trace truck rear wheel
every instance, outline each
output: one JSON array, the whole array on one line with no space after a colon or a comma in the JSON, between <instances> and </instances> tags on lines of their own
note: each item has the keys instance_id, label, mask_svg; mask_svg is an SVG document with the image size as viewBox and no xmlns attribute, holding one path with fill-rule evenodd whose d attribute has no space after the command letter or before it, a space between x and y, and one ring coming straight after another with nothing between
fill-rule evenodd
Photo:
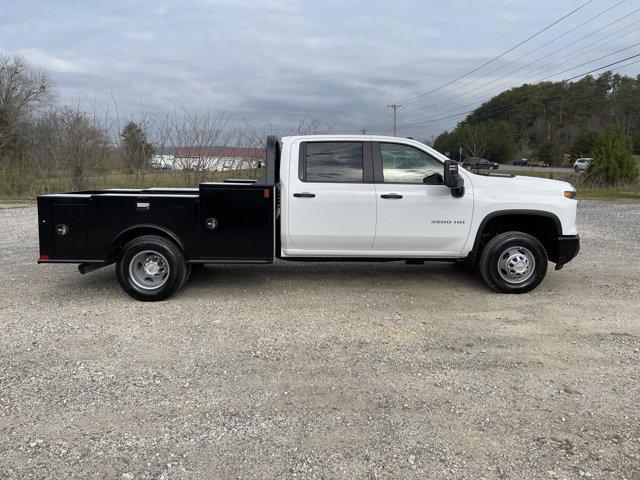
<instances>
[{"instance_id":1,"label":"truck rear wheel","mask_svg":"<svg viewBox=\"0 0 640 480\"><path fill-rule=\"evenodd\" d=\"M542 281L546 275L548 259L546 251L542 244L534 237L522 232L507 232L498 235L491 239L484 248L479 262L480 270L485 283L494 290L503 293L526 293L536 288Z\"/></svg>"},{"instance_id":2,"label":"truck rear wheel","mask_svg":"<svg viewBox=\"0 0 640 480\"><path fill-rule=\"evenodd\" d=\"M163 237L154 235L145 235L130 241L124 246L122 255L116 265L117 278L124 291L134 298L144 301L158 301L166 299L176 291L186 282L189 272L184 254L175 243Z\"/></svg>"}]
</instances>

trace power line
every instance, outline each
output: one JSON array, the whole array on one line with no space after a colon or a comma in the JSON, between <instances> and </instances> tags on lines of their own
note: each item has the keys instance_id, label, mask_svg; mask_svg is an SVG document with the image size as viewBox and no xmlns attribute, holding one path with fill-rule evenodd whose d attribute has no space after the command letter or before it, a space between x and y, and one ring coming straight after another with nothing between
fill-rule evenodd
<instances>
[{"instance_id":1,"label":"power line","mask_svg":"<svg viewBox=\"0 0 640 480\"><path fill-rule=\"evenodd\" d=\"M554 59L557 62L566 58L572 55L574 55L591 46L598 42L608 38L612 36L616 36L612 40L598 45L597 48L600 48L611 43L629 35L630 34L640 30L640 28L633 29L621 36L621 32L632 26L637 25L640 21L640 19L621 29L603 37L570 53ZM532 72L537 73L547 67L540 67ZM594 49L590 50L593 51Z\"/></svg>"},{"instance_id":2,"label":"power line","mask_svg":"<svg viewBox=\"0 0 640 480\"><path fill-rule=\"evenodd\" d=\"M446 116L414 123L401 124L398 126L417 126L457 117L463 115L467 115L474 112L476 110L474 109ZM616 62L579 74L562 81L567 82L610 67L629 60L640 57L639 53ZM636 60L636 61L628 63L610 71L615 71L640 62L640 60ZM550 105L559 101L563 101L567 100L563 98L553 102L549 102ZM502 108L494 107L497 109L505 110L510 107L500 107Z\"/></svg>"},{"instance_id":3,"label":"power line","mask_svg":"<svg viewBox=\"0 0 640 480\"><path fill-rule=\"evenodd\" d=\"M390 111L386 109L386 106L382 114L378 116L379 119L374 123L368 127L369 129L373 130L380 127L385 124L389 118L390 114Z\"/></svg>"},{"instance_id":4,"label":"power line","mask_svg":"<svg viewBox=\"0 0 640 480\"><path fill-rule=\"evenodd\" d=\"M382 124L384 123L389 112L386 107L379 109L377 113L374 117L374 119L368 126L368 128L373 129L377 128L378 127Z\"/></svg>"},{"instance_id":5,"label":"power line","mask_svg":"<svg viewBox=\"0 0 640 480\"><path fill-rule=\"evenodd\" d=\"M552 52L522 66L500 77L485 83L463 93L470 93L509 77L511 75L526 68L559 52L609 27L640 11L640 9L637 9L621 17L610 23L588 34L557 49ZM405 112L408 114L420 111L427 107L432 108L441 104L450 101L446 99L442 101ZM637 21L612 34L618 34L622 31L639 22ZM590 44L592 45L612 35L608 35L597 41ZM597 48L599 48L611 42L606 43L598 46ZM586 47L584 47L574 52L575 54ZM545 68L535 70L536 73ZM475 80L467 84L470 85L475 82ZM488 74L495 73L496 69ZM518 79L523 77L522 74ZM561 57L562 58L566 58L567 56ZM592 52L595 48L591 50Z\"/></svg>"},{"instance_id":6,"label":"power line","mask_svg":"<svg viewBox=\"0 0 640 480\"><path fill-rule=\"evenodd\" d=\"M473 84L482 79L487 77L540 50L563 37L586 25L617 7L627 0L622 0L585 21L548 41L542 45L535 48L497 68L465 84L465 87ZM521 68L521 69L554 54L561 50L581 41L618 22L639 11L640 9L637 9L629 14L618 19L578 39L544 57L542 57L535 61ZM498 78L492 82L489 82L489 84L499 80ZM480 86L471 91L477 90ZM516 72L516 70L506 75ZM413 111L421 110L419 108ZM500 78L505 78L504 76ZM411 111L406 112L410 113Z\"/></svg>"},{"instance_id":7,"label":"power line","mask_svg":"<svg viewBox=\"0 0 640 480\"><path fill-rule=\"evenodd\" d=\"M541 34L562 21L594 1L595 0L589 0L555 21L527 38L499 55L466 73L440 86L429 91L402 101L397 103L409 103L417 100L437 91L458 81L481 69L486 66L503 57L512 51Z\"/></svg>"},{"instance_id":8,"label":"power line","mask_svg":"<svg viewBox=\"0 0 640 480\"><path fill-rule=\"evenodd\" d=\"M557 75L559 75L583 66L611 56L634 47L640 45L640 42L630 46L616 51L612 53L602 56L588 62L581 64L560 72L557 72L549 76L537 79L536 82L539 82ZM469 93L483 86L485 86L505 78L511 74L517 71L523 69L521 68L517 69L502 77L490 82L485 83L479 87L473 89L468 92ZM511 79L507 82L503 82L503 84L495 90L492 91L495 93L497 93L503 90L506 85L513 82ZM484 96L489 92L485 92L482 97L482 100L476 100L471 103L459 108L463 108L467 106L470 106L477 102L487 100L492 97L484 98ZM448 103L450 101L447 99L444 100L431 105L431 108L435 107L444 103ZM534 70L533 72L529 72L529 75L539 73L547 67L542 67L544 68ZM635 24L640 23L640 21L637 21L620 30L621 31ZM626 36L638 29L636 29L626 33L628 34L623 35ZM525 67L535 63L541 59L539 59L525 66ZM611 42L607 42L597 47L599 48ZM517 79L525 78L525 75L520 75ZM452 110L446 110L440 113L445 113ZM617 40L621 38L620 36L613 40ZM419 121L422 119L416 119L413 121ZM549 55L551 55L557 52L557 51ZM590 51L596 50L595 48Z\"/></svg>"},{"instance_id":9,"label":"power line","mask_svg":"<svg viewBox=\"0 0 640 480\"><path fill-rule=\"evenodd\" d=\"M635 58L640 57L640 54L636 54L620 61L612 63L603 67L600 67L596 69L577 75L564 80L565 82L573 80L579 77L583 76L605 69L609 67L625 61L631 59ZM627 66L633 64L638 63L638 61L636 61L624 66Z\"/></svg>"},{"instance_id":10,"label":"power line","mask_svg":"<svg viewBox=\"0 0 640 480\"><path fill-rule=\"evenodd\" d=\"M594 60L587 62L581 64L554 74L544 77L537 81L542 81L567 72L576 69L594 62L611 56L634 47L640 45L640 42L632 45L600 57ZM622 62L616 62L610 65L614 65ZM622 61L627 60L630 58L636 58L635 57L630 57ZM640 56L639 54L635 56Z\"/></svg>"}]
</instances>

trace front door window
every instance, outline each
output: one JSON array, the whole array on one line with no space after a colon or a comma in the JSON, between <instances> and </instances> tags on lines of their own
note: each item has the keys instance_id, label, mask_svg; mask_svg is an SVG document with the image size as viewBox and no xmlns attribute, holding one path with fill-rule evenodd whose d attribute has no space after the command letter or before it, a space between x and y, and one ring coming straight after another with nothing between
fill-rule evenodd
<instances>
[{"instance_id":1,"label":"front door window","mask_svg":"<svg viewBox=\"0 0 640 480\"><path fill-rule=\"evenodd\" d=\"M383 181L386 183L410 183L420 184L425 183L425 178L431 177L437 174L443 176L443 164L431 157L426 153L413 147L408 145L385 143L381 143L380 147L383 170Z\"/></svg>"}]
</instances>

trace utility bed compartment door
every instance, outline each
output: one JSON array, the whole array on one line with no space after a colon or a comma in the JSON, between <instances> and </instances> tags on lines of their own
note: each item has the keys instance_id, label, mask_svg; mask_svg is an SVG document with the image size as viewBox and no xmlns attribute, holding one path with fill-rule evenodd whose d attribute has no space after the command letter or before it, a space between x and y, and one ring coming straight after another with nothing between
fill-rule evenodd
<instances>
[{"instance_id":1,"label":"utility bed compartment door","mask_svg":"<svg viewBox=\"0 0 640 480\"><path fill-rule=\"evenodd\" d=\"M54 252L56 257L78 257L82 258L86 253L87 249L87 214L88 206L80 204L53 204L52 225L54 242Z\"/></svg>"},{"instance_id":2,"label":"utility bed compartment door","mask_svg":"<svg viewBox=\"0 0 640 480\"><path fill-rule=\"evenodd\" d=\"M274 250L274 187L250 185L202 184L200 190L201 212L201 222L204 258L222 261L273 262Z\"/></svg>"}]
</instances>

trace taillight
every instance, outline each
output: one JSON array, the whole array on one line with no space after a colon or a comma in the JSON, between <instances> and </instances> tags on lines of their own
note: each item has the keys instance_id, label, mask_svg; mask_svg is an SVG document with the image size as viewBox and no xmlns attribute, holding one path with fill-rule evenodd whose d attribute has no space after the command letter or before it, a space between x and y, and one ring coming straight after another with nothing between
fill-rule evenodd
<instances>
[{"instance_id":1,"label":"taillight","mask_svg":"<svg viewBox=\"0 0 640 480\"><path fill-rule=\"evenodd\" d=\"M49 259L49 255L41 254L39 258L40 261L48 261Z\"/></svg>"}]
</instances>

